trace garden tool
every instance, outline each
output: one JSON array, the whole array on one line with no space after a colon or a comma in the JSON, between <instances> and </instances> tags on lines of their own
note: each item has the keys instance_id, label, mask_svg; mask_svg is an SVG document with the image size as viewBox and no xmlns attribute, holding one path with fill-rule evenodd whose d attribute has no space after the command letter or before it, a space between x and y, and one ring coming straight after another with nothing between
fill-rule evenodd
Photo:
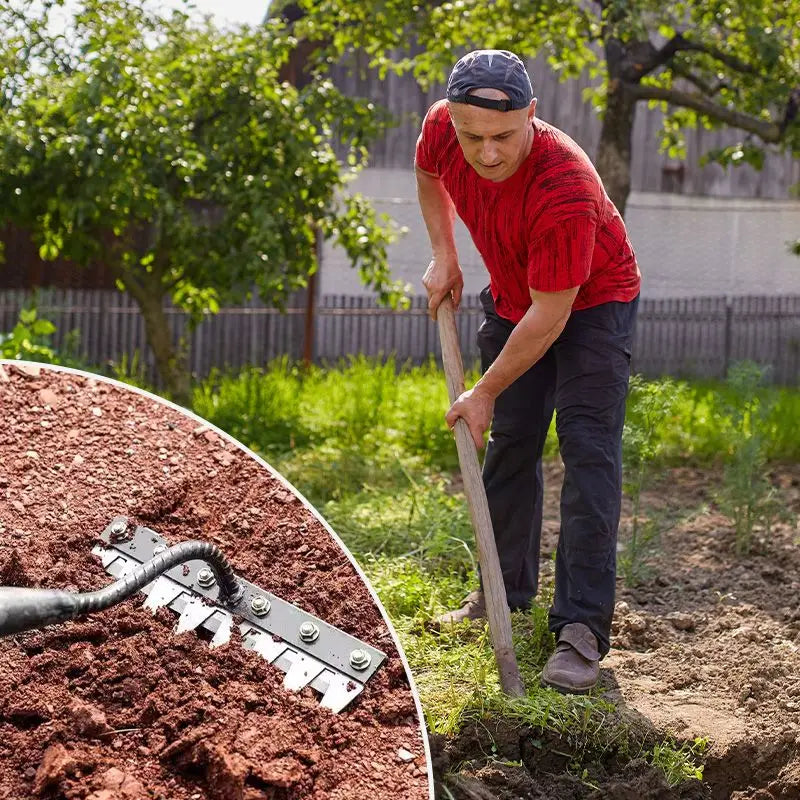
<instances>
[{"instance_id":1,"label":"garden tool","mask_svg":"<svg viewBox=\"0 0 800 800\"><path fill-rule=\"evenodd\" d=\"M465 420L457 419L454 432L467 501L476 538L481 577L492 644L498 667L501 685L506 694L523 697L525 693L513 647L510 614L486 496L474 441ZM464 391L463 366L451 298L447 295L437 309L443 363L450 401L454 402Z\"/></svg>"},{"instance_id":2,"label":"garden tool","mask_svg":"<svg viewBox=\"0 0 800 800\"><path fill-rule=\"evenodd\" d=\"M387 655L288 602L237 576L218 546L207 542L187 541L171 546L152 529L131 524L127 517L115 517L104 530L92 552L99 557L106 571L118 579L109 586L89 593L73 593L59 590L0 587L0 637L72 619L111 607L139 591L147 595L143 606L154 613L163 606L179 614L174 633L179 634L201 628L211 634L210 645L213 649L230 642L236 625L242 644L284 672L284 687L295 692L309 686L322 694L321 705L338 714L360 693Z\"/></svg>"}]
</instances>

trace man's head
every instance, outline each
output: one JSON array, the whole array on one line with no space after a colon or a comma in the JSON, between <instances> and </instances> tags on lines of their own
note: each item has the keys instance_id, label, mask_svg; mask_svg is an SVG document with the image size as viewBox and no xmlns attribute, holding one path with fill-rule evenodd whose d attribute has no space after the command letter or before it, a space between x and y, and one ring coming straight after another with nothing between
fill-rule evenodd
<instances>
[{"instance_id":1,"label":"man's head","mask_svg":"<svg viewBox=\"0 0 800 800\"><path fill-rule=\"evenodd\" d=\"M495 181L505 180L517 170L529 153L532 140L532 124L536 103L529 77L522 61L510 51L492 50L477 50L461 58L452 70L447 87L448 106L458 139L467 161L482 177Z\"/></svg>"}]
</instances>

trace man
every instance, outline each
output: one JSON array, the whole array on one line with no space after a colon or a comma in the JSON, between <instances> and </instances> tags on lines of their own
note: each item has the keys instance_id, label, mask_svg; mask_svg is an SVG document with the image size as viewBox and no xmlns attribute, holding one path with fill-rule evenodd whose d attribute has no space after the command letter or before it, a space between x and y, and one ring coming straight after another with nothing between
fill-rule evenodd
<instances>
[{"instance_id":1,"label":"man","mask_svg":"<svg viewBox=\"0 0 800 800\"><path fill-rule=\"evenodd\" d=\"M614 605L617 533L621 499L621 441L629 373L630 351L641 277L622 221L586 154L566 134L536 118L532 85L521 59L508 51L479 50L462 57L452 70L445 99L429 108L417 145L415 166L420 204L434 255L423 278L433 319L443 298L449 295L457 308L464 284L454 241L453 222L456 211L469 230L490 274L490 285L480 294L486 318L478 331L483 377L456 400L445 417L450 426L463 417L478 447L492 423L482 472L509 604L512 609L526 609L537 592L543 493L541 455L553 412L565 471L561 497L561 528L556 557L555 594L548 622L559 642L542 675L543 683L564 692L585 693L597 683L600 659L607 653ZM469 595L462 608L439 617L438 624L486 616L481 590Z\"/></svg>"}]
</instances>

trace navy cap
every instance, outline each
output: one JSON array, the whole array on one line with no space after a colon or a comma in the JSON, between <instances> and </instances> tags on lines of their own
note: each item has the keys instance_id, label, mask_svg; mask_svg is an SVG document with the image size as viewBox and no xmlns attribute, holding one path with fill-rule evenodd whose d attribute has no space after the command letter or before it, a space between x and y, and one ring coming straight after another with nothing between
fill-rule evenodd
<instances>
[{"instance_id":1,"label":"navy cap","mask_svg":"<svg viewBox=\"0 0 800 800\"><path fill-rule=\"evenodd\" d=\"M504 50L475 50L462 57L453 68L447 84L447 99L452 102L469 104L501 111L507 111L528 108L533 98L533 91L531 82L523 62L514 53ZM469 91L480 88L490 88L500 90L509 96L510 100L494 100L470 95Z\"/></svg>"}]
</instances>

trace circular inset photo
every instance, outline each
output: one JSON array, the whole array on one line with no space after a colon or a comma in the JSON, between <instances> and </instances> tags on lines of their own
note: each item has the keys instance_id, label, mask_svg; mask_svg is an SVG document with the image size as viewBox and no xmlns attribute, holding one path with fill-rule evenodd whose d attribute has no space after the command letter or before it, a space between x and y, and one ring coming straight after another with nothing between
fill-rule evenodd
<instances>
[{"instance_id":1,"label":"circular inset photo","mask_svg":"<svg viewBox=\"0 0 800 800\"><path fill-rule=\"evenodd\" d=\"M37 797L96 800L159 798L163 800L420 799L432 796L427 744L413 684L393 630L363 575L330 527L281 476L245 447L196 416L149 393L87 373L24 362L0 362L0 663L0 798Z\"/></svg>"}]
</instances>

